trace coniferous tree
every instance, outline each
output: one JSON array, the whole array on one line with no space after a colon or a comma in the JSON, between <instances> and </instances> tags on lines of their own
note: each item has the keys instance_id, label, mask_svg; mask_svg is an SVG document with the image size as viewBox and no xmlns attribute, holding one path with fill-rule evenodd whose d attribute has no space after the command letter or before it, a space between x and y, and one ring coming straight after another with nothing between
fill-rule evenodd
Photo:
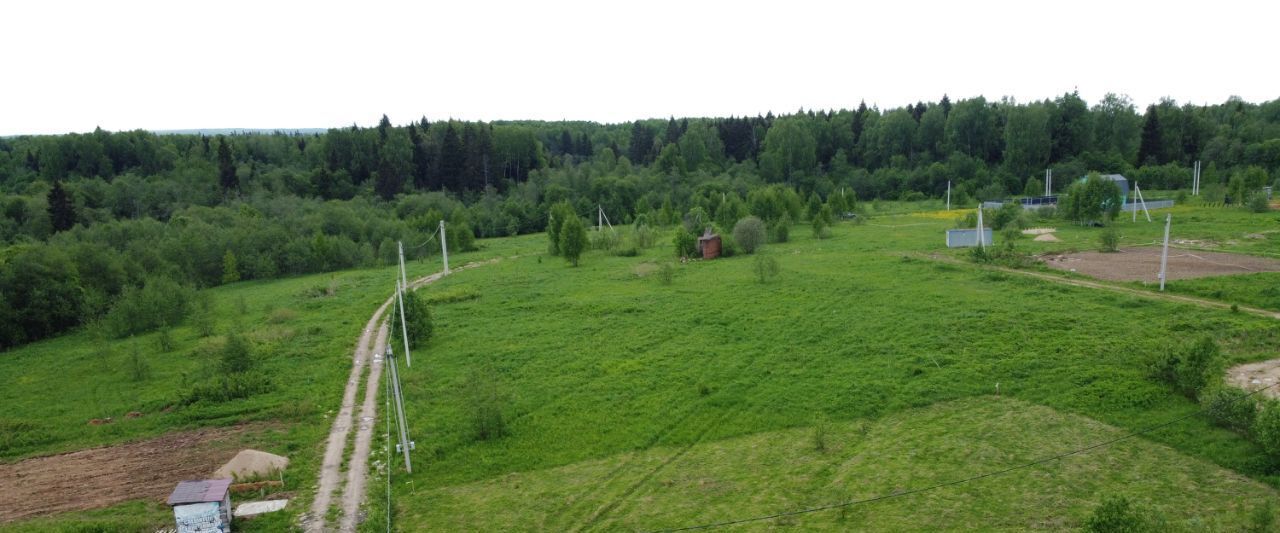
<instances>
[{"instance_id":1,"label":"coniferous tree","mask_svg":"<svg viewBox=\"0 0 1280 533\"><path fill-rule=\"evenodd\" d=\"M951 109L952 105L950 99L945 93L944 95L939 103L939 105L942 109L944 117L949 116Z\"/></svg>"},{"instance_id":2,"label":"coniferous tree","mask_svg":"<svg viewBox=\"0 0 1280 533\"><path fill-rule=\"evenodd\" d=\"M1154 103L1148 106L1145 115L1142 130L1138 156L1138 164L1160 164L1162 147L1161 127Z\"/></svg>"},{"instance_id":3,"label":"coniferous tree","mask_svg":"<svg viewBox=\"0 0 1280 533\"><path fill-rule=\"evenodd\" d=\"M645 165L649 162L648 158L653 140L654 135L651 129L646 126L642 122L637 120L633 123L629 148L627 153L628 157L633 164L640 165Z\"/></svg>"},{"instance_id":4,"label":"coniferous tree","mask_svg":"<svg viewBox=\"0 0 1280 533\"><path fill-rule=\"evenodd\" d=\"M377 127L379 135L380 142L385 143L389 132L392 126L386 114L383 114Z\"/></svg>"},{"instance_id":5,"label":"coniferous tree","mask_svg":"<svg viewBox=\"0 0 1280 533\"><path fill-rule=\"evenodd\" d=\"M560 153L563 154L570 154L574 153L572 137L568 129L564 129L561 133L559 145Z\"/></svg>"},{"instance_id":6,"label":"coniferous tree","mask_svg":"<svg viewBox=\"0 0 1280 533\"><path fill-rule=\"evenodd\" d=\"M224 193L234 189L239 190L239 180L236 173L236 169L229 144L224 137L219 136L219 145L217 151L217 156L219 171L219 183Z\"/></svg>"},{"instance_id":7,"label":"coniferous tree","mask_svg":"<svg viewBox=\"0 0 1280 533\"><path fill-rule=\"evenodd\" d=\"M452 122L446 127L440 152L440 165L439 169L442 187L453 190L459 190L466 160L466 153L462 142Z\"/></svg>"},{"instance_id":8,"label":"coniferous tree","mask_svg":"<svg viewBox=\"0 0 1280 533\"><path fill-rule=\"evenodd\" d=\"M62 184L60 180L55 180L47 196L48 209L53 230L59 232L71 229L76 224L76 213L74 203Z\"/></svg>"}]
</instances>

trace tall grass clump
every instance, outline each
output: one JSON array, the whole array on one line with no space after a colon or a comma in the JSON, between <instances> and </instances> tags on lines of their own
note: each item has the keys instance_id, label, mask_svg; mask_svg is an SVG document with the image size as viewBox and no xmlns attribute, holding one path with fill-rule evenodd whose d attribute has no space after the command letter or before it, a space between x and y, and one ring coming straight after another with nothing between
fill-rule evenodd
<instances>
[{"instance_id":1,"label":"tall grass clump","mask_svg":"<svg viewBox=\"0 0 1280 533\"><path fill-rule=\"evenodd\" d=\"M759 283L768 283L777 277L780 273L780 266L776 258L766 255L759 255L754 261L753 270Z\"/></svg>"}]
</instances>

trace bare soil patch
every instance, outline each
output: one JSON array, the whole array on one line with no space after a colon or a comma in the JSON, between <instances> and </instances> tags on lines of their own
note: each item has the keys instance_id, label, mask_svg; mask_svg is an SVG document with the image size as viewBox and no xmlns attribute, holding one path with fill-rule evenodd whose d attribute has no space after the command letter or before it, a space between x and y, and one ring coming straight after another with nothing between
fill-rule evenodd
<instances>
[{"instance_id":1,"label":"bare soil patch","mask_svg":"<svg viewBox=\"0 0 1280 533\"><path fill-rule=\"evenodd\" d=\"M1226 377L1228 384L1241 388L1247 391L1252 391L1266 387L1270 387L1260 392L1261 395L1273 398L1280 398L1280 387L1271 387L1280 382L1280 358L1271 360L1239 365L1228 369Z\"/></svg>"},{"instance_id":2,"label":"bare soil patch","mask_svg":"<svg viewBox=\"0 0 1280 533\"><path fill-rule=\"evenodd\" d=\"M10 464L0 464L0 523L43 515L102 507L130 500L145 498L163 500L178 481L205 478L239 451L241 445L239 437L254 426L238 426L227 428L209 428L166 435L153 439L50 456L33 458Z\"/></svg>"},{"instance_id":3,"label":"bare soil patch","mask_svg":"<svg viewBox=\"0 0 1280 533\"><path fill-rule=\"evenodd\" d=\"M1104 253L1095 251L1048 255L1042 258L1047 266L1061 270L1076 272L1100 279L1115 281L1145 281L1158 282L1161 251L1159 246L1123 248L1117 253ZM1170 248L1168 259L1168 280L1280 271L1280 260L1236 254Z\"/></svg>"}]
</instances>

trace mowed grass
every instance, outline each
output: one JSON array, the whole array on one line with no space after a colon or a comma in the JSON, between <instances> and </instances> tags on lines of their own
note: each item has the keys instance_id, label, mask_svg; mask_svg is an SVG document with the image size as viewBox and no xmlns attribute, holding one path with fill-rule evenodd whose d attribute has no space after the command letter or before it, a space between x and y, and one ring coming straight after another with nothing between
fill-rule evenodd
<instances>
[{"instance_id":1,"label":"mowed grass","mask_svg":"<svg viewBox=\"0 0 1280 533\"><path fill-rule=\"evenodd\" d=\"M946 482L1037 460L1044 456L1124 436L1124 431L1095 421L1006 397L980 396L906 410L872 421L847 421L822 425L824 449L817 449L815 427L778 430L682 447L660 446L544 470L519 473L425 491L426 506L406 506L400 518L404 529L455 531L653 530L753 517L887 495ZM927 492L800 515L756 521L740 527L753 531L792 526L807 530L884 530L903 531L1064 529L1080 527L1096 505L1098 494L1123 494L1166 519L1171 527L1188 531L1242 531L1254 510L1276 495L1272 487L1150 441L1137 439L999 476Z\"/></svg>"},{"instance_id":2,"label":"mowed grass","mask_svg":"<svg viewBox=\"0 0 1280 533\"><path fill-rule=\"evenodd\" d=\"M1147 378L1147 361L1169 347L1207 335L1220 339L1233 361L1274 358L1280 323L1251 316L1055 284L926 258L931 253L960 254L943 248L942 231L954 225L943 216L923 214L879 217L864 225L838 224L831 240L813 240L803 224L793 228L793 243L767 245L762 253L778 259L782 276L766 284L756 282L750 256L678 265L673 285L662 285L643 263L671 261L668 239L639 257L615 257L592 251L576 269L558 258L535 256L544 244L536 240L522 257L447 278L423 291L474 290L475 299L435 306L437 337L402 376L418 452L413 475L396 472L394 511L403 526L414 524L447 488L649 450L700 446L728 439L810 426L816 417L838 423L880 420L908 410L996 393L1130 430L1196 412L1196 404ZM1191 456L1274 484L1276 468L1253 443L1195 416L1146 437ZM476 387L497 390L511 433L499 439L476 440L472 429ZM703 511L691 508L651 524L637 522L618 527L643 529L709 519ZM1048 520L1075 520L1099 495L1063 508L1036 511ZM385 512L382 479L371 484L372 516ZM1013 485L993 484L993 499L1024 497ZM582 493L608 485L609 475L574 482ZM786 501L787 506L828 503L835 492ZM757 467L728 453L723 459L746 471ZM962 459L947 472L971 471L969 461ZM1060 450L1029 445L1027 456ZM713 518L730 515L736 504L725 503ZM742 515L766 509L742 501ZM1122 493L1124 485L1107 483L1099 489ZM1016 505L1006 519L1021 524Z\"/></svg>"},{"instance_id":3,"label":"mowed grass","mask_svg":"<svg viewBox=\"0 0 1280 533\"><path fill-rule=\"evenodd\" d=\"M156 332L125 339L101 339L84 330L0 353L0 373L6 384L0 388L0 461L11 462L31 457L138 440L190 429L261 422L265 430L251 432L240 444L291 458L283 490L294 497L286 512L245 522L244 527L267 531L287 528L310 501L326 437L340 404L354 346L371 314L393 291L398 268L383 267L268 281L243 282L210 289L215 304L216 336L201 338L189 323L171 329L172 349L161 349ZM271 377L272 390L248 398L218 403L203 401L184 406L179 401L193 387L217 373L218 347L231 329L243 333L254 346L255 371ZM102 509L2 525L0 529L35 530L152 530L172 521L171 511L154 503L133 501ZM484 250L451 256L453 266L501 255L518 248L518 241L497 240L484 243ZM150 376L140 382L131 379L127 361L135 348L148 367ZM410 279L440 270L439 257L407 263ZM112 418L110 424L90 425L90 420ZM137 419L126 416L130 412L142 413Z\"/></svg>"}]
</instances>

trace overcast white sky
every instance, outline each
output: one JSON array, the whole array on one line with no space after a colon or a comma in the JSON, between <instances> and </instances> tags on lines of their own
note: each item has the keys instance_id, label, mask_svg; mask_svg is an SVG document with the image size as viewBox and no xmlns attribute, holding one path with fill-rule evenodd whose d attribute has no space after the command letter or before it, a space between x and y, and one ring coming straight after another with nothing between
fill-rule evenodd
<instances>
[{"instance_id":1,"label":"overcast white sky","mask_svg":"<svg viewBox=\"0 0 1280 533\"><path fill-rule=\"evenodd\" d=\"M1128 93L1140 107L1167 95L1181 102L1217 103L1234 94L1254 102L1280 97L1275 26L1280 10L1276 2L1163 2L1146 6L1122 1L994 2L715 2L634 0L622 2L496 1L407 2L133 1L91 2L19 0L6 3L0 22L0 135L89 131L93 129L294 128L371 125L385 112L397 125L418 118L586 120L614 122L651 117L736 115L856 106L861 99L884 108L941 97L1010 96L1022 101L1050 98L1076 88L1092 105L1107 92Z\"/></svg>"}]
</instances>

